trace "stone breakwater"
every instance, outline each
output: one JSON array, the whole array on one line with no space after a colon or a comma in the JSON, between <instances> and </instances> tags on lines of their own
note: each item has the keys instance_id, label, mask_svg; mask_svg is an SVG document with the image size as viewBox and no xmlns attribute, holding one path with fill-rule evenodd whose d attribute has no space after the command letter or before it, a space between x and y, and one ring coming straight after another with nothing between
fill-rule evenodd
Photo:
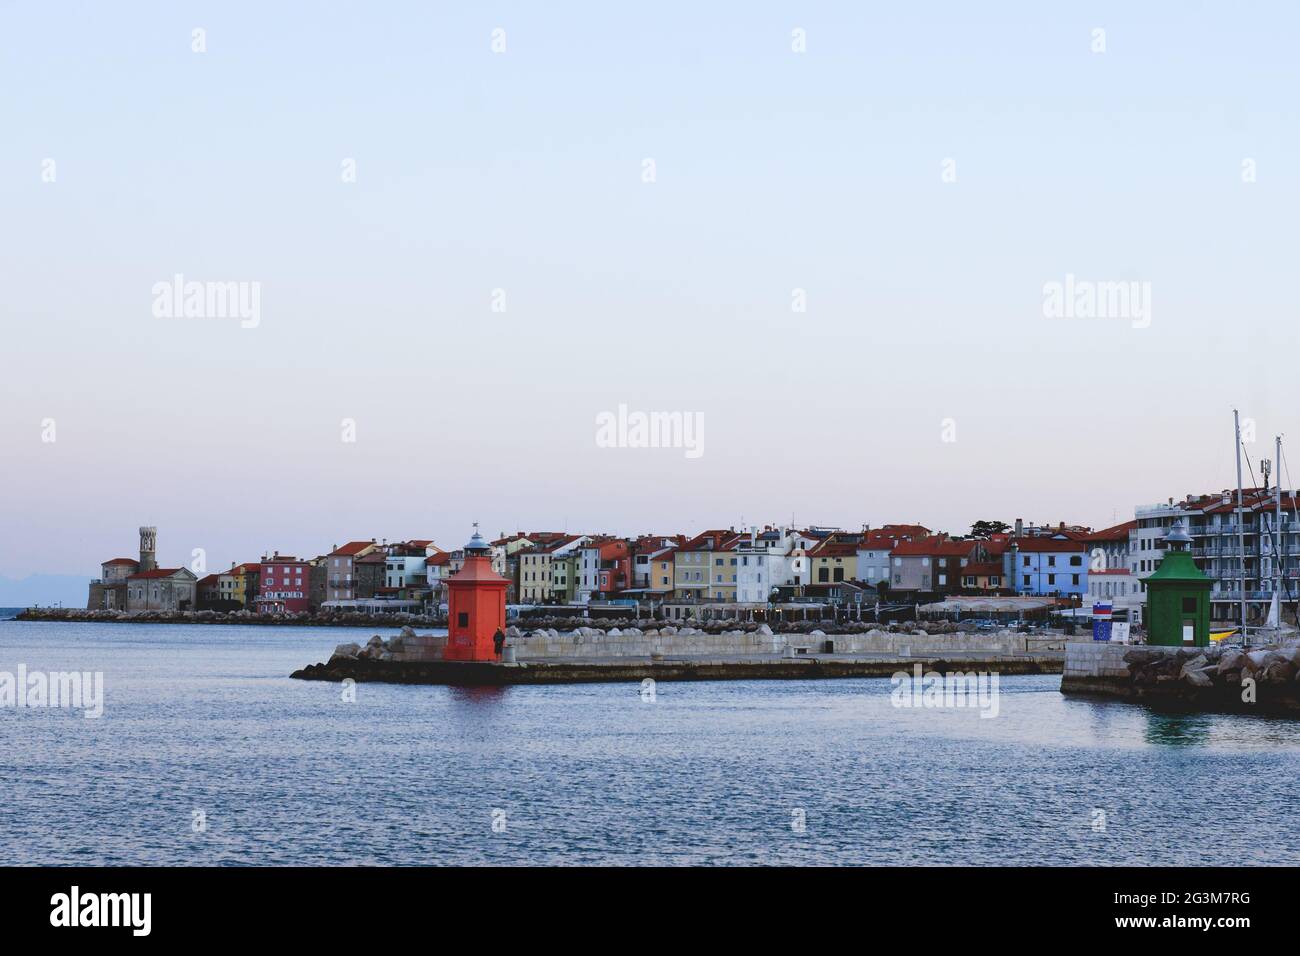
<instances>
[{"instance_id":1,"label":"stone breakwater","mask_svg":"<svg viewBox=\"0 0 1300 956\"><path fill-rule=\"evenodd\" d=\"M445 626L445 619L430 616L405 613L365 614L354 612L319 612L315 614L282 613L278 614L261 614L251 611L186 611L182 612L98 610L59 608L29 608L19 612L14 620L54 622L91 622L141 624L222 624L241 625L375 627L417 624L428 626Z\"/></svg>"},{"instance_id":2,"label":"stone breakwater","mask_svg":"<svg viewBox=\"0 0 1300 956\"><path fill-rule=\"evenodd\" d=\"M1300 644L1256 648L1212 647L1202 648L1140 647L1100 643L1071 643L1067 647L1061 690L1067 694L1105 696L1183 709L1265 713L1300 716Z\"/></svg>"},{"instance_id":3,"label":"stone breakwater","mask_svg":"<svg viewBox=\"0 0 1300 956\"><path fill-rule=\"evenodd\" d=\"M68 608L30 608L19 612L16 620L35 621L181 624L221 624L371 627L413 625L445 628L447 619L443 615L400 613L369 614L350 611L318 611L314 613L259 614L253 611L186 611L182 612L103 610ZM755 633L769 625L723 619L676 626L651 619L536 616L514 621L514 626L526 634L575 632L584 628L602 633L610 630L672 633L679 629L708 634ZM975 624L931 621L882 624L821 620L784 623L779 626L782 634L810 634L817 632L825 636L861 634L864 630L883 633L976 634Z\"/></svg>"},{"instance_id":4,"label":"stone breakwater","mask_svg":"<svg viewBox=\"0 0 1300 956\"><path fill-rule=\"evenodd\" d=\"M832 637L816 629L808 634L775 633L765 624L750 632L735 630L716 634L689 627L581 629L566 633L538 628L528 634L513 626L507 630L504 658L501 663L446 662L441 659L446 635L417 635L411 627L389 640L374 635L366 644L340 644L327 662L310 665L290 675L300 679L472 684L549 683L639 680L649 677L666 680L763 679L886 676L920 663L928 670L996 670L1000 673L1060 673L1064 653L1059 639L1036 639L1009 632L987 635L957 633L931 634L919 630L901 634L878 630Z\"/></svg>"}]
</instances>

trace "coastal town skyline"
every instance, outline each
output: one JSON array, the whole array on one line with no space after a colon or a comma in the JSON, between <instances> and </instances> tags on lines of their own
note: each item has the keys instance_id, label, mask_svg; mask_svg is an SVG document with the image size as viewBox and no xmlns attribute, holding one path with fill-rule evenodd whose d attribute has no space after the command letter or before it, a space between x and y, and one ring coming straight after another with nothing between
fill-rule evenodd
<instances>
[{"instance_id":1,"label":"coastal town skyline","mask_svg":"<svg viewBox=\"0 0 1300 956\"><path fill-rule=\"evenodd\" d=\"M1292 9L1274 10L1270 28L1223 10L1179 20L1163 9L1103 8L1090 17L1016 4L1014 16L969 9L706 10L669 2L647 18L612 10L401 10L350 23L237 3L200 11L83 9L72 21L45 5L9 6L0 40L0 76L26 95L1 107L11 139L0 161L9 227L0 234L7 364L0 386L6 493L0 512L0 576L89 573L127 527L146 521L224 561L263 548L316 549L328 534L452 537L464 526L698 530L719 523L908 521L957 530L985 516L1108 524L1138 503L1233 484L1230 408L1257 422L1259 456L1293 423L1286 380L1262 369L1294 340L1289 229L1299 203ZM599 420L623 407L704 422L702 447L622 447L601 439Z\"/></svg>"},{"instance_id":2,"label":"coastal town skyline","mask_svg":"<svg viewBox=\"0 0 1300 956\"><path fill-rule=\"evenodd\" d=\"M439 616L445 592L472 551L488 557L507 604L520 606L621 606L670 615L748 615L795 602L812 602L838 615L889 605L919 609L939 601L1015 597L1047 606L1074 608L1087 599L1114 604L1127 621L1141 623L1146 603L1146 581L1161 568L1171 541L1188 544L1187 556L1209 589L1206 609L1214 617L1258 620L1276 616L1300 591L1300 491L1271 482L1269 462L1260 462L1265 485L1197 493L1134 507L1134 517L1100 529L1065 521L981 519L956 532L899 521L855 526L765 524L718 526L697 533L663 529L623 537L604 530L533 529L483 534L477 521L467 545L410 536L337 540L319 553L266 548L253 560L217 563L203 547L193 549L186 564L159 554L157 526L139 526L139 556L102 558L100 576L90 581L85 609L114 614L159 611L191 616L199 611L308 616L346 612Z\"/></svg>"},{"instance_id":3,"label":"coastal town skyline","mask_svg":"<svg viewBox=\"0 0 1300 956\"><path fill-rule=\"evenodd\" d=\"M137 512L154 524L172 528L172 543L186 554L198 547L211 567L220 568L278 551L314 557L337 540L369 539L395 541L408 540L413 533L427 534L430 541L451 542L477 521L486 535L499 536L533 528L576 533L633 536L659 531L692 535L708 528L730 528L740 531L752 527L833 528L851 532L866 526L899 523L917 524L953 536L963 536L977 521L1023 522L1047 526L1059 524L1100 529L1131 519L1135 506L1180 498L1187 492L1150 496L1089 520L1064 507L1046 508L1040 512L996 513L992 507L970 511L971 517L944 522L881 507L881 519L825 520L824 509L808 509L807 517L795 508L786 516L757 517L738 511L730 520L682 520L673 516L675 509L667 509L662 519L652 517L637 525L630 521L618 523L587 521L580 512L572 517L558 513L552 521L523 520L490 522L470 513L454 517L443 511L431 519L381 517L368 524L364 517L352 522L351 534L335 534L326 542L317 528L293 532L291 521L281 533L257 521L257 532L251 532L239 515L219 526L196 520L183 506L165 511L173 521L158 520L144 502ZM42 565L35 557L41 550L6 550L0 556L0 579L18 582L33 575L68 578L69 597L75 604L76 579L95 577L100 556L114 550L113 541L121 538L122 526L116 520L101 520L93 535L83 527L74 534L34 526L26 531L12 527L20 515L6 514L0 524L9 524L4 537L15 542L24 533L36 535L43 541L57 540L63 534L75 539L76 561ZM1230 488L1236 479L1226 475L1220 484L1190 483L1188 488ZM963 503L953 501L931 509L933 513L956 514ZM1248 487L1255 487L1258 463L1249 459ZM1248 457L1265 446L1259 441L1245 447ZM634 450L620 449L622 454L635 454ZM1282 487L1290 487L1283 472ZM189 541L176 540L177 532Z\"/></svg>"}]
</instances>

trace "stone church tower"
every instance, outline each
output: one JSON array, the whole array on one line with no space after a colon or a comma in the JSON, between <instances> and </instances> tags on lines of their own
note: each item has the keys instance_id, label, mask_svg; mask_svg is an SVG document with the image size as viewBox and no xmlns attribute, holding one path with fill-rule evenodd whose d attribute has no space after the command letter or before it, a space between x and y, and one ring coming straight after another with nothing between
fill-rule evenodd
<instances>
[{"instance_id":1,"label":"stone church tower","mask_svg":"<svg viewBox=\"0 0 1300 956\"><path fill-rule=\"evenodd\" d=\"M140 544L139 572L151 571L157 569L156 556L156 527L139 527Z\"/></svg>"}]
</instances>

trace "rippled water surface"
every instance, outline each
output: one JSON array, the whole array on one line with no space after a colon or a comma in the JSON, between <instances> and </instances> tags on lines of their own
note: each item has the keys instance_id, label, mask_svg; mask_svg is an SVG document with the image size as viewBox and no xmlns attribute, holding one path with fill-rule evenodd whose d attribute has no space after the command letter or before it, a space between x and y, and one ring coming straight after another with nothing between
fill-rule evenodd
<instances>
[{"instance_id":1,"label":"rippled water surface","mask_svg":"<svg viewBox=\"0 0 1300 956\"><path fill-rule=\"evenodd\" d=\"M1276 828L1295 811L1300 765L1300 723L1251 717L1161 715L1133 705L1062 698L1055 676L1003 678L997 718L983 720L975 711L892 708L889 681L660 683L652 703L632 684L484 689L359 685L355 704L342 701L339 685L289 680L292 669L326 658L335 644L372 633L345 629L30 623L0 620L0 669L103 671L105 714L95 721L69 710L0 709L0 841L5 863L154 864L725 863L870 864L1175 864L1300 863L1300 849ZM207 830L194 832L196 810Z\"/></svg>"}]
</instances>

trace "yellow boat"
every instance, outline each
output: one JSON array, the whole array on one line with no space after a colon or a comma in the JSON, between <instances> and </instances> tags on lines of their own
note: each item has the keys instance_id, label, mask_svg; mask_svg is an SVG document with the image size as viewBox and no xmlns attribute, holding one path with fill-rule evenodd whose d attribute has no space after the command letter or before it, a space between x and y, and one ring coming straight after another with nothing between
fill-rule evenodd
<instances>
[{"instance_id":1,"label":"yellow boat","mask_svg":"<svg viewBox=\"0 0 1300 956\"><path fill-rule=\"evenodd\" d=\"M1234 629L1230 630L1217 632L1211 632L1210 637L1210 642L1220 642L1237 634L1239 629Z\"/></svg>"}]
</instances>

